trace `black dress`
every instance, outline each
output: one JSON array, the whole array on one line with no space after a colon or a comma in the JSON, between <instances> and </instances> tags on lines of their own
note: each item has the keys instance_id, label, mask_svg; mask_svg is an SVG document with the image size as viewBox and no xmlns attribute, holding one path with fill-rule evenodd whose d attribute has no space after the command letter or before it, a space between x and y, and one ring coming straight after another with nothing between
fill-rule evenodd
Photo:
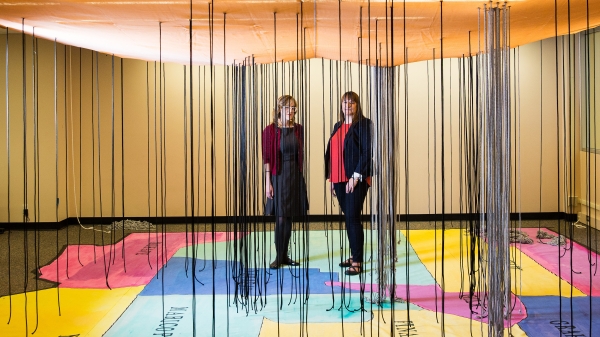
<instances>
[{"instance_id":1,"label":"black dress","mask_svg":"<svg viewBox=\"0 0 600 337\"><path fill-rule=\"evenodd\" d=\"M294 217L305 215L308 208L306 185L302 173L299 168L297 154L298 156L298 141L294 132L294 128L280 128L281 136L281 142L280 146L281 156L281 168L276 176L272 176L272 182L274 193L274 200L275 216Z\"/></svg>"}]
</instances>

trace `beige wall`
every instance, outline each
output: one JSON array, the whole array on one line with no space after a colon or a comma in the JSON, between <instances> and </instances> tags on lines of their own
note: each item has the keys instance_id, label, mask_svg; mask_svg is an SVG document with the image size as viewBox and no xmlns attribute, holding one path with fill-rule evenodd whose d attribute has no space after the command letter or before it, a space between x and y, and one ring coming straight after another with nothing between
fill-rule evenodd
<instances>
[{"instance_id":1,"label":"beige wall","mask_svg":"<svg viewBox=\"0 0 600 337\"><path fill-rule=\"evenodd\" d=\"M0 124L2 143L0 147L0 201L0 221L8 221L8 205L10 201L10 221L22 221L24 204L28 207L31 221L53 221L66 218L65 199L64 135L65 131L64 114L64 47L57 44L57 69L56 86L54 75L54 43L47 41L39 41L37 52L38 59L37 94L34 101L33 85L34 71L32 63L32 38L26 35L25 52L23 56L22 39L21 34L9 34L9 61L8 66L9 100L7 117L6 82L6 34L0 40L2 52L0 56L2 64L0 90L2 94L0 100L2 115ZM25 66L27 82L25 96L23 92L23 62ZM58 137L58 161L56 153L56 137ZM55 110L58 124L55 128ZM7 130L10 130L10 138L7 137ZM57 197L61 202L57 208ZM54 91L55 86L59 91Z\"/></svg>"},{"instance_id":2,"label":"beige wall","mask_svg":"<svg viewBox=\"0 0 600 337\"><path fill-rule=\"evenodd\" d=\"M31 38L29 36L26 53L27 75L27 202L33 220L33 208L39 209L38 221L56 221L56 194L60 199L57 220L77 216L121 216L124 196L125 216L182 216L191 213L191 172L186 172L184 149L189 140L184 138L185 125L189 136L192 126L183 118L189 106L189 93L184 103L184 66L173 64L164 64L163 95L159 95L160 79L152 62L114 58L114 104L113 95L112 56L98 54L99 87L96 86L96 60L92 61L92 51L79 49L57 45L57 107L58 129L54 125L54 42L39 40L39 93L39 175L34 174L33 84L31 66ZM214 85L210 85L210 67L193 67L194 122L194 215L232 215L241 204L247 205L249 214L261 214L263 193L260 154L260 132L270 119L274 96L273 65L255 67L255 87L248 82L248 113L243 124L232 107L239 102L232 80L233 69L228 67L228 85L224 85L226 68L214 67ZM460 147L459 108L459 59L446 59L444 63L444 140L441 136L440 60L414 63L399 68L398 92L404 93L404 71L408 71L408 126L404 122L404 94L399 95L395 116L397 121L398 209L403 214L408 197L410 214L439 213L441 209L441 143L445 146L446 213L459 213L461 209ZM514 184L513 211L532 212L558 212L558 195L564 173L557 133L562 137L562 121L557 121L554 40L548 40L520 47L515 54L516 85L513 106L515 110ZM306 128L306 172L312 214L338 213L338 209L325 188L323 152L337 114L338 98L346 90L358 91L365 100L369 90L364 83L369 69L353 64L314 59L303 63L302 82L298 82L297 62L278 66L278 94L290 92L298 98L300 109L298 119ZM0 38L0 112L0 222L21 222L24 201L22 76L21 35L10 34L9 52L10 128L6 127L5 40ZM246 195L238 195L240 178L238 167L241 149L235 147L242 124L247 132L248 175ZM405 139L408 143L409 192L405 192L404 149ZM7 129L10 133L10 167L7 154ZM39 197L35 196L35 176L39 176ZM56 169L56 137L58 137L58 176ZM214 88L212 114L210 106L210 88ZM363 108L371 115L367 102L363 100ZM121 62L125 82L121 87ZM123 115L121 111L121 88L123 92ZM357 77L362 71L363 87ZM10 169L10 196L7 190ZM211 146L214 157L211 171ZM433 134L437 140L434 153ZM191 156L188 148L188 171ZM215 123L211 134L211 117ZM10 203L10 220L8 216L8 199ZM437 90L433 99L433 83ZM123 147L125 162L121 161Z\"/></svg>"},{"instance_id":3,"label":"beige wall","mask_svg":"<svg viewBox=\"0 0 600 337\"><path fill-rule=\"evenodd\" d=\"M556 53L554 39L548 39L519 47L513 54L513 71L517 71L518 76L512 87L513 108L514 146L515 142L521 145L513 150L513 162L517 163L512 173L517 185L513 184L514 195L512 204L514 209L520 209L525 212L550 212L563 211L564 190L563 181L559 180L564 175L563 158L564 154L563 141L563 117L557 117ZM559 209L559 195L561 195L561 208ZM558 101L563 101L561 96Z\"/></svg>"},{"instance_id":4,"label":"beige wall","mask_svg":"<svg viewBox=\"0 0 600 337\"><path fill-rule=\"evenodd\" d=\"M589 105L583 104L581 107L581 116L584 121L587 112L591 123L589 131L590 138L586 140L585 123L582 127L582 137L579 137L582 143L579 161L579 190L577 195L581 204L581 208L578 208L580 221L587 222L586 216L589 215L589 223L596 228L600 228L600 202L598 199L598 193L600 189L598 182L598 178L600 175L600 153L599 149L600 143L597 132L600 121L598 117L598 102L600 102L600 59L600 32L597 28L595 33L590 36L588 48L590 73L589 77L582 77L577 79L583 83L582 87L584 91L583 97L589 96L590 100ZM589 142L592 149L587 151L586 142Z\"/></svg>"}]
</instances>

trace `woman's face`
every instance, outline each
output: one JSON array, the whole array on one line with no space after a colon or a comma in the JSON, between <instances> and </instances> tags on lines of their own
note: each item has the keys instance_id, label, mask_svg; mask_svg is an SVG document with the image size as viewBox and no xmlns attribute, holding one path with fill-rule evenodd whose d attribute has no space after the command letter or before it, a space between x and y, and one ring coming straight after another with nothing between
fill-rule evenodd
<instances>
[{"instance_id":1,"label":"woman's face","mask_svg":"<svg viewBox=\"0 0 600 337\"><path fill-rule=\"evenodd\" d=\"M358 105L351 97L344 97L342 101L342 110L344 114L346 120L350 120L355 116L357 111Z\"/></svg>"},{"instance_id":2,"label":"woman's face","mask_svg":"<svg viewBox=\"0 0 600 337\"><path fill-rule=\"evenodd\" d=\"M282 124L286 124L291 121L293 121L295 116L297 107L296 108L295 102L291 101L289 101L289 102L281 107L280 116Z\"/></svg>"}]
</instances>

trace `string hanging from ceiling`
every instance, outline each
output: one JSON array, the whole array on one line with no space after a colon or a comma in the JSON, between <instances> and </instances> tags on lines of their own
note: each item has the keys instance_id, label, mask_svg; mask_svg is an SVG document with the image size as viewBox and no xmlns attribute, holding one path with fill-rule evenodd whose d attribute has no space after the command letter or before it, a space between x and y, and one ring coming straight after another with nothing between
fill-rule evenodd
<instances>
[{"instance_id":1,"label":"string hanging from ceiling","mask_svg":"<svg viewBox=\"0 0 600 337\"><path fill-rule=\"evenodd\" d=\"M23 75L22 79L23 83L23 110L22 114L23 122L23 167L27 167L27 138L25 137L27 128L27 109L26 105L27 101L26 80L27 76L26 63L26 54L24 24L25 20L22 18L21 44L22 42L22 59ZM29 268L29 260L28 237L29 227L27 223L29 220L28 210L23 212L23 222L25 226L24 231L23 249L24 251L24 273ZM27 196L28 188L27 169L24 173L23 190L23 204L27 205L28 200ZM25 277L24 288L24 293L28 288L28 278ZM28 307L27 296L25 296L25 304L24 306L26 314ZM26 329L29 325L29 321L26 317L25 322Z\"/></svg>"},{"instance_id":2,"label":"string hanging from ceiling","mask_svg":"<svg viewBox=\"0 0 600 337\"><path fill-rule=\"evenodd\" d=\"M371 198L371 228L377 236L376 253L372 255L373 265L376 272L375 283L379 285L374 297L370 300L378 305L389 302L393 309L399 296L396 292L396 262L398 261L395 218L398 213L397 187L400 183L397 167L401 161L397 146L399 139L397 130L402 130L398 121L396 99L403 98L407 107L406 95L402 96L400 92L400 72L396 67L390 66L390 56L393 60L394 49L386 46L394 46L393 27L393 7L386 8L385 25L385 58L381 56L375 58L377 66L370 69L365 81L368 92L374 132L373 152L376 156L375 161L377 170L372 187ZM408 131L407 117L404 113L404 159L406 155ZM407 73L406 66L403 71L406 80ZM376 45L380 46L380 42L376 36ZM405 174L407 166L405 159L404 164ZM394 310L390 319L394 320ZM405 176L405 184L409 177ZM403 52L405 60L407 55Z\"/></svg>"},{"instance_id":3,"label":"string hanging from ceiling","mask_svg":"<svg viewBox=\"0 0 600 337\"><path fill-rule=\"evenodd\" d=\"M339 110L338 99L344 91L357 90L365 103L366 113L375 123L375 141L373 146L378 174L374 176L370 199L364 215L369 216L370 230L367 236L372 244L369 259L370 269L360 276L359 282L345 277L341 281L341 293L334 292L334 277L338 272L336 258L349 255L349 250L342 231L333 232L342 227L341 222L328 221L324 224L325 232L317 234L324 236L327 244L327 263L332 297L330 310L337 310L343 313L360 313L361 332L375 334L374 330L368 331L367 321L372 320L374 311L390 303L390 322L396 322L396 302L405 301L408 321L411 313L411 259L412 251L410 245L412 225L409 218L417 204L412 195L409 182L417 174L410 168L413 157L413 136L416 123L409 111L413 101L409 85L416 68L408 64L409 48L404 34L403 58L406 65L399 67L390 67L389 58L394 59L394 48L387 49L389 45L394 45L394 3L386 12L385 43L376 38L375 66L372 66L370 37L368 43L368 57L363 64L362 50L363 36L357 40L357 48L360 54L358 66L342 60L330 61L320 60L320 69L310 69L318 66L318 62L311 62L299 55L306 55L307 51L304 44L307 39L303 23L303 8L300 2L300 15L296 12L297 61L285 62L277 59L277 49L274 50L274 60L272 64L264 65L256 64L253 56L222 67L223 92L220 92L221 69L213 64L213 53L216 28L213 5L208 4L211 63L208 67L198 67L196 74L193 64L192 40L196 31L193 27L194 15L190 4L189 36L190 42L190 65L182 65L183 82L168 82L169 86L182 85L183 108L175 111L167 105L167 77L172 74L159 58L158 70L155 61L153 74L154 124L153 135L151 128L151 99L150 64L146 62L146 105L144 109L147 116L146 134L147 140L146 159L148 163L147 172L147 213L150 218L154 209L154 219L157 223L153 237L149 226L147 244L160 245L160 249L155 250L156 266L166 265L169 245L166 218L177 214L166 205L173 196L169 185L178 183L172 178L171 171L183 172L183 188L182 193L186 243L191 239L191 248L186 250L186 277L190 271L189 283L192 290L192 306L193 310L192 329L194 336L201 329L197 318L199 303L195 300L201 286L205 286L199 280L201 273L208 274L213 279L212 300L213 312L211 333L218 336L217 319L214 313L217 299L214 282L221 270L222 259L227 260L224 271L226 278L234 280L233 285L227 284L227 312L241 310L248 314L259 312L270 305L266 284L270 282L277 282L277 325L283 330L284 318L280 315L286 305L298 306L299 310L301 335L309 334L308 318L312 281L309 275L311 252L311 234L307 217L294 218L294 231L291 242L291 257L301 261L300 266L284 267L271 272L268 268L268 263L273 260L272 239L273 219L263 216L263 188L266 178L260 167L260 130L271 121L271 109L280 95L289 93L297 99L299 123L304 125L305 159L303 167L309 187L311 178L317 181L321 179L309 175L309 168L316 166L315 161L321 160L315 152L311 152L311 144L318 143L316 126L322 123L322 136L325 141ZM440 280L441 292L435 290L437 315L437 297L441 296L441 335L446 334L447 294L445 286L446 274L445 246L448 209L453 213L454 180L454 147L459 146L460 212L479 216L469 219L466 230L470 234L467 238L469 247L464 257L466 269L460 275L469 279L468 301L470 310L479 314L471 322L483 322L489 318L489 335L499 335L504 333L505 321L510 321L513 308L517 308L510 291L514 281L520 282L521 275L515 270L515 278L510 278L511 265L520 266L519 256L512 255L509 246L509 210L516 209L520 214L520 181L521 153L519 148L521 132L520 85L520 50L514 50L513 87L509 88L511 74L508 35L509 16L506 7L484 9L484 37L487 50L479 52L476 58L471 55L455 61L458 68L453 68L453 62L444 63L443 25L439 25L441 35L439 63L435 62L436 54L434 49L432 65L433 75L429 74L430 66L427 62L427 116L428 135L433 127L433 144L428 143L427 167L428 175L434 174L427 184L428 209L438 211L438 179L441 184L441 253L437 252L438 235L434 236L436 247L435 255L441 259L441 273L439 280L437 261L434 273L435 281ZM125 133L130 134L133 130L126 127L124 59L120 59L120 128L115 122L116 110L115 57L111 56L111 113L110 138L106 137L106 108L100 104L104 88L99 82L108 74L100 69L100 55L96 52L92 52L91 72L92 80L90 93L91 99L90 128L92 153L91 158L91 198L93 203L90 209L94 217L97 211L101 219L106 212L103 202L107 190L102 178L109 171L104 169L107 143L111 145L110 174L110 217L125 221L126 209L126 177L130 174L126 152L129 139L125 140ZM27 74L25 67L25 40L23 34L23 63L24 99L23 124L25 136L23 142L24 166L29 158L28 149L33 146L34 218L36 225L34 233L34 262L36 270L40 269L39 247L43 244L36 224L42 219L40 174L41 168L38 110L38 57L37 40L34 35L33 44L32 78L34 109L34 144L27 145ZM117 267L117 233L114 222L110 231L110 241L105 242L105 227L94 231L93 243L97 244L96 231L100 234L99 242L102 246L105 284L109 290L113 285L111 277ZM54 44L54 74L55 188L56 195L55 222L60 222L60 206L64 205L68 215L68 184L65 184L67 200L59 203L59 158L59 145L57 55L55 39ZM67 52L65 47L64 57L65 115L65 139L69 129L73 132L74 122L67 120L67 91L72 94L72 89L66 90L67 84L73 76L72 72L67 73ZM326 215L339 215L338 208L325 189L322 197ZM449 83L459 83L459 115L455 115L452 109L454 84L447 85L444 74L450 74ZM226 244L224 256L216 247L216 236L223 228L229 238L235 238ZM162 315L166 314L165 294L166 268L160 268L155 275L162 285ZM405 229L404 252L399 248L401 235L396 217L400 212L405 218ZM570 148L575 136L567 133L569 115L565 115L563 147ZM310 101L321 96L324 116L309 110ZM82 135L80 131L79 178L79 208L82 196ZM6 60L7 84L6 90L7 110L7 153L11 148L8 122L10 118L8 103L8 56ZM172 133L173 128L181 128L183 137L173 141L183 147L170 153L170 143L176 133ZM225 222L223 226L217 223L217 218L221 212L218 199L225 195ZM573 195L576 181L574 176L563 186L559 186L559 197L564 190ZM514 163L514 193L513 206L510 205L511 175L510 163ZM12 317L12 294L11 267L9 254L9 282L10 308L9 323ZM182 169L171 165L171 159L182 155L184 164ZM121 215L117 206L119 169L121 174ZM403 273L407 284L405 294L396 290ZM65 266L56 264L57 284L64 280L58 278L63 267L69 276L69 264ZM312 84L321 81L323 89L322 95L316 94L311 90ZM445 145L448 133L452 136L457 132L461 135L458 146L452 140ZM117 138L119 130L121 134L121 164L117 165L118 149ZM133 254L122 245L123 270L127 269L125 257ZM27 231L26 225L23 246L25 254L30 250ZM277 20L282 19L284 14L273 13L276 46ZM341 2L339 2L340 33L339 38L340 56L342 48L341 19ZM59 256L61 238L56 230L56 256ZM540 155L540 212L542 208L541 187L542 157ZM568 105L566 96L571 97L572 93L563 89L563 104ZM61 312L60 284L57 288L58 311ZM223 12L223 36L227 37L226 24L226 14ZM65 155L66 165L75 160L75 155ZM210 255L205 252L209 236L212 241ZM24 292L29 291L29 276L25 275ZM568 172L575 172L575 163L567 162ZM182 123L172 121L170 114L181 116ZM321 78L311 77L311 70L321 71ZM589 254L589 267L590 277L595 266ZM351 282L358 283L359 293L352 292ZM515 105L511 110L509 96L512 89ZM27 169L25 169L24 192L28 191ZM286 278L292 279L290 288L282 287ZM218 118L221 111L225 121L222 130ZM384 321L389 318L380 310L378 320ZM403 28L406 33L406 9L404 6L403 19ZM151 184L154 184L154 208L151 201ZM453 70L445 70L449 63L450 68L459 70L458 76L453 76ZM27 271L31 265L27 256L23 268ZM82 112L80 99L79 124L82 129ZM447 185L449 185L450 204L447 208ZM511 152L511 135L517 147ZM223 111L217 104L222 93ZM154 156L151 155L151 137L154 142ZM151 179L151 165L154 166L155 179ZM452 123L459 118L458 132ZM121 234L125 241L126 230L123 224ZM31 330L25 314L26 332ZM433 108L429 107L430 93L433 97ZM228 156L218 155L223 147ZM206 221L204 227L198 227L198 221ZM224 37L223 44L225 65L226 45ZM466 299L466 292L461 287L461 296ZM562 247L560 253L567 254L567 247ZM148 266L153 269L150 257L148 253ZM167 334L166 326L162 325L162 333ZM71 145L76 141L71 131ZM390 333L394 333L394 326L390 323ZM573 242L572 228L568 239ZM35 333L39 327L36 315ZM439 82L435 69L440 69ZM67 231L66 241L68 246L70 238ZM569 272L571 276L576 272L572 267ZM369 12L368 19L370 32L371 17ZM82 65L80 49L80 80ZM8 37L7 33L6 54L8 55ZM191 253L191 268L187 263ZM404 266L400 254L405 254ZM199 254L200 244L205 250ZM228 326L233 323L228 315ZM8 176L10 181L11 173L9 164ZM22 223L27 224L28 220L25 216ZM359 77L358 85L352 80ZM433 187L433 200L429 195ZM11 202L9 197L7 203L10 209ZM572 310L573 300L571 295L570 304ZM35 287L37 301L37 277ZM223 166L225 173L218 172ZM557 79L559 65L557 56ZM161 51L163 40L160 34ZM64 143L68 150L68 139ZM589 231L588 240L593 235ZM197 97L199 104L193 102ZM440 14L444 5L440 5ZM162 22L158 31L162 31ZM402 186L405 193L400 193ZM485 116L478 113L487 112ZM590 191L588 205L591 201ZM330 98L325 97L328 91ZM451 99L447 104L447 96ZM429 153L433 146L433 154ZM363 29L361 20L361 35ZM433 126L429 125L431 118ZM592 307L590 298L590 313Z\"/></svg>"},{"instance_id":4,"label":"string hanging from ceiling","mask_svg":"<svg viewBox=\"0 0 600 337\"><path fill-rule=\"evenodd\" d=\"M484 97L483 122L483 134L484 140L482 162L485 174L483 183L485 199L485 219L482 224L487 240L487 251L485 255L487 262L487 274L486 287L488 300L487 307L487 314L489 318L488 333L493 336L503 336L505 317L509 317L512 306L511 292L509 245L508 235L510 204L511 122L509 68L510 59L508 39L508 25L509 13L505 5L503 8L484 8L484 18L485 54L483 63L485 80L480 88L480 94Z\"/></svg>"},{"instance_id":5,"label":"string hanging from ceiling","mask_svg":"<svg viewBox=\"0 0 600 337\"><path fill-rule=\"evenodd\" d=\"M597 219L597 208L592 212L592 203L595 198L598 185L597 174L598 161L595 155L592 161L592 157L591 144L597 144L596 127L592 128L592 125L597 125L597 117L596 113L597 105L596 100L592 101L590 97L598 97L599 90L596 83L596 71L591 77L591 69L597 69L596 57L593 58L590 56L598 54L595 36L599 33L596 28L594 35L590 31L590 20L589 1L586 1L586 18L587 28L585 33L584 46L584 63L587 70L588 68L584 91L586 94L584 104L584 113L582 118L588 123L585 129L585 148L587 149L586 164L586 191L585 206L586 221L582 222L578 220L576 224L586 225L586 243L587 247L594 247L596 252L598 251L598 235L597 231L592 231L591 222L591 214L594 214L594 219ZM593 256L590 250L587 257L588 267L588 272L590 276L590 288L592 285L592 275L597 275L598 269L598 256ZM593 312L593 300L590 296L588 311ZM591 317L587 334L592 335ZM594 174L590 173L594 167ZM590 183L593 178L594 184Z\"/></svg>"},{"instance_id":6,"label":"string hanging from ceiling","mask_svg":"<svg viewBox=\"0 0 600 337\"><path fill-rule=\"evenodd\" d=\"M5 86L6 90L5 94L6 106L6 152L7 156L6 160L7 168L7 179L6 183L7 191L7 196L6 200L7 206L7 223L11 223L11 171L10 156L11 152L10 121L10 98L9 77L9 63L10 65L9 56L9 30L7 26L6 31L5 54ZM7 324L10 324L12 317L12 311L13 307L12 298L12 282L11 273L12 269L11 260L11 254L9 253L7 259L7 271L8 283L9 305L9 311ZM7 230L7 248L8 252L11 252L11 231Z\"/></svg>"}]
</instances>

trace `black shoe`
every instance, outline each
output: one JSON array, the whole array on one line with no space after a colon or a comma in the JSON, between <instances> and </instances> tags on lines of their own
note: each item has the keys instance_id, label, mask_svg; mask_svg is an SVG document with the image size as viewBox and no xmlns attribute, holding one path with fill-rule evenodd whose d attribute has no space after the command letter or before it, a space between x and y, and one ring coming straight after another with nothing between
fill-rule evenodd
<instances>
[{"instance_id":1,"label":"black shoe","mask_svg":"<svg viewBox=\"0 0 600 337\"><path fill-rule=\"evenodd\" d=\"M341 267L348 268L346 267L351 267L352 265L352 260L353 259L349 258L348 259L344 261L339 263L339 266Z\"/></svg>"},{"instance_id":2,"label":"black shoe","mask_svg":"<svg viewBox=\"0 0 600 337\"><path fill-rule=\"evenodd\" d=\"M276 260L269 264L270 269L277 269L283 264Z\"/></svg>"},{"instance_id":3,"label":"black shoe","mask_svg":"<svg viewBox=\"0 0 600 337\"><path fill-rule=\"evenodd\" d=\"M345 274L351 276L360 274L362 271L361 265L351 265L345 272Z\"/></svg>"},{"instance_id":4,"label":"black shoe","mask_svg":"<svg viewBox=\"0 0 600 337\"><path fill-rule=\"evenodd\" d=\"M297 266L300 264L296 261L295 261L288 257L286 257L283 263L282 261L282 264L284 264L292 266Z\"/></svg>"}]
</instances>

